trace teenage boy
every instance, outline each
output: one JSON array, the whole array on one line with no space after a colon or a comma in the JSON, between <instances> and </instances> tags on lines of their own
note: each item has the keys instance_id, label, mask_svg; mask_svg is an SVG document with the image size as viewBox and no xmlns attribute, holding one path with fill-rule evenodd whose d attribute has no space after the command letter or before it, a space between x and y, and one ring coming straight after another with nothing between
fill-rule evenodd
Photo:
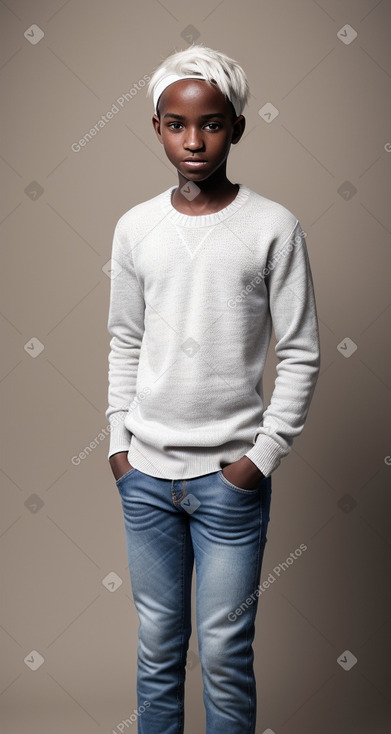
<instances>
[{"instance_id":1,"label":"teenage boy","mask_svg":"<svg viewBox=\"0 0 391 734\"><path fill-rule=\"evenodd\" d=\"M167 157L177 171L179 184L132 208L120 218L115 230L112 251L113 267L108 328L110 334L108 416L111 426L109 460L122 503L132 592L139 619L137 691L139 734L182 734L184 723L184 690L186 657L191 629L191 581L195 561L197 629L203 683L207 734L255 734L256 688L253 666L253 643L260 577L270 511L272 474L303 429L318 376L320 356L317 315L305 235L297 218L285 207L226 177L226 164L231 145L240 142L245 126L243 111L249 95L248 80L238 63L224 54L197 44L166 59L154 72L147 89L154 102L153 127ZM269 406L264 410L262 378L273 326L276 338L277 376Z\"/></svg>"}]
</instances>

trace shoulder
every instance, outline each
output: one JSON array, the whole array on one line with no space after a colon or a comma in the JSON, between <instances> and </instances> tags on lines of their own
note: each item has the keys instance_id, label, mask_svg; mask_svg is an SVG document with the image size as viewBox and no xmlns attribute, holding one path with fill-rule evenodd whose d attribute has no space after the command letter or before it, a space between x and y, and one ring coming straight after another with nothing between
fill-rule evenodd
<instances>
[{"instance_id":1,"label":"shoulder","mask_svg":"<svg viewBox=\"0 0 391 734\"><path fill-rule=\"evenodd\" d=\"M282 237L287 236L298 226L300 226L297 216L290 210L282 204L276 201L266 197L246 187L249 191L248 202L248 206L253 210L249 213L257 227L261 225L263 230L267 229L272 237L280 239Z\"/></svg>"},{"instance_id":2,"label":"shoulder","mask_svg":"<svg viewBox=\"0 0 391 734\"><path fill-rule=\"evenodd\" d=\"M134 234L136 230L139 231L144 229L149 231L155 220L161 219L162 215L161 203L166 196L169 189L143 202L134 205L121 216L117 222L116 227L117 231L124 234L131 232Z\"/></svg>"}]
</instances>

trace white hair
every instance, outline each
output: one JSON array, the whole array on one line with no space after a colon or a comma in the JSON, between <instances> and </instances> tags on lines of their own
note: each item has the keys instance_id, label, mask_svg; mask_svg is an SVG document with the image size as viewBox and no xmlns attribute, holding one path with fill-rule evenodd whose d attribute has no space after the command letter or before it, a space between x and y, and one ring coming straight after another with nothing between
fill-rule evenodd
<instances>
[{"instance_id":1,"label":"white hair","mask_svg":"<svg viewBox=\"0 0 391 734\"><path fill-rule=\"evenodd\" d=\"M168 57L154 70L147 89L147 96L152 95L155 87L164 77L170 74L187 75L199 74L205 77L209 81L215 84L231 103L235 99L235 107L239 116L247 103L250 93L248 81L242 67L234 60L223 53L204 46L200 44L192 44L189 48L173 53Z\"/></svg>"}]
</instances>

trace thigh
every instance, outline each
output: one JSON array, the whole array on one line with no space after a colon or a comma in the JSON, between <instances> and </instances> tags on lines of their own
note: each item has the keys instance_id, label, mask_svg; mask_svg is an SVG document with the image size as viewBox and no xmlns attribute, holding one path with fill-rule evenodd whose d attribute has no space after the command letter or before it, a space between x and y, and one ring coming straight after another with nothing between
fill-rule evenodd
<instances>
[{"instance_id":1,"label":"thigh","mask_svg":"<svg viewBox=\"0 0 391 734\"><path fill-rule=\"evenodd\" d=\"M144 609L146 614L158 609L161 614L172 613L174 621L178 612L178 601L183 600L191 583L193 559L188 517L185 513L180 513L172 503L171 490L171 481L154 477L133 468L116 482L122 505L133 599L139 611Z\"/></svg>"},{"instance_id":2,"label":"thigh","mask_svg":"<svg viewBox=\"0 0 391 734\"><path fill-rule=\"evenodd\" d=\"M219 471L196 479L193 492L201 504L191 517L190 529L195 557L197 577L197 617L201 626L212 618L226 621L231 613L251 595L254 603L253 611L255 615L258 597L256 593L260 578L264 550L267 540L267 532L270 516L271 494L271 477L266 477L253 491L239 488L232 484Z\"/></svg>"}]
</instances>

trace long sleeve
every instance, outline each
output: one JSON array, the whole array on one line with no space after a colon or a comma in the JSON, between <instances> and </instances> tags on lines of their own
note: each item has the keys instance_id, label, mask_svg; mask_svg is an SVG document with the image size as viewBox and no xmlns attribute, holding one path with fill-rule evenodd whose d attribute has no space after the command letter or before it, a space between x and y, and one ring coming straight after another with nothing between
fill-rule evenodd
<instances>
[{"instance_id":1,"label":"long sleeve","mask_svg":"<svg viewBox=\"0 0 391 734\"><path fill-rule=\"evenodd\" d=\"M277 365L277 376L269 405L263 415L262 424L257 427L254 436L255 444L246 454L266 477L279 466L281 461L289 452L295 437L299 435L303 429L319 373L320 365L320 347L316 307L310 266L304 234L298 221L290 237L282 247L279 242L274 243L269 252L268 271L264 279L268 290L270 312L276 340L275 352L279 361Z\"/></svg>"},{"instance_id":2,"label":"long sleeve","mask_svg":"<svg viewBox=\"0 0 391 734\"><path fill-rule=\"evenodd\" d=\"M108 458L116 452L130 450L131 434L123 423L136 393L136 383L140 351L144 330L145 301L135 271L129 237L121 230L121 218L115 229L112 246L110 303L107 328L111 337L110 345L108 379L108 407L105 414L110 424L110 444Z\"/></svg>"}]
</instances>

